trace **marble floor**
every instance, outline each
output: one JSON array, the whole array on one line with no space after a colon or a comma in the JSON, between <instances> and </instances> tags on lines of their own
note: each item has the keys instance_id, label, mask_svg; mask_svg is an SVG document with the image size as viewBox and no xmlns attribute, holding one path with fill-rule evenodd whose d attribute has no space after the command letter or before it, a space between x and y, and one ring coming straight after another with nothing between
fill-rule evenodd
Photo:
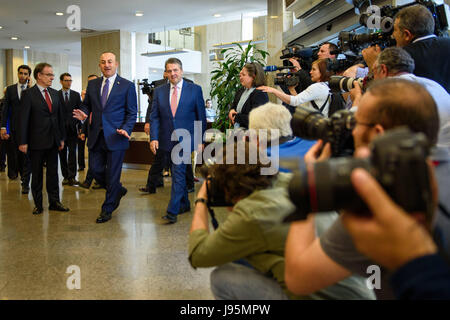
<instances>
[{"instance_id":1,"label":"marble floor","mask_svg":"<svg viewBox=\"0 0 450 320\"><path fill-rule=\"evenodd\" d=\"M211 269L193 269L189 264L187 257L188 234L192 217L192 212L180 216L177 223L172 225L163 225L161 218L167 207L170 194L170 178L165 178L165 186L152 195L142 195L137 189L146 182L147 170L123 169L122 183L129 190L109 222L102 224L95 223L105 196L105 190L88 190L73 186L60 186L61 202L70 208L70 213L48 212L47 196L44 190L44 214L36 216L31 213L34 206L31 194L22 196L19 179L11 181L3 171L0 175L0 299L213 299L208 283ZM68 283L73 286L78 283L73 279L79 279L80 289L69 289ZM73 271L70 266L79 266L79 274ZM219 220L226 213L217 211ZM190 193L190 199L193 206L194 193ZM81 172L79 179L83 180L85 173Z\"/></svg>"}]
</instances>

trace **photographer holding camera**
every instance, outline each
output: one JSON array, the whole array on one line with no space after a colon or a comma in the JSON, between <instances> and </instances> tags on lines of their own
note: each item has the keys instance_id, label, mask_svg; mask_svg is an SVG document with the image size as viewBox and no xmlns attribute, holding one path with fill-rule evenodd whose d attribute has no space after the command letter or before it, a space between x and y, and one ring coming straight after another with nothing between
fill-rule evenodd
<instances>
[{"instance_id":1,"label":"photographer holding camera","mask_svg":"<svg viewBox=\"0 0 450 320\"><path fill-rule=\"evenodd\" d=\"M272 93L284 102L293 106L298 106L304 103L311 108L319 110L324 115L327 117L330 103L330 98L329 89L327 82L332 74L326 70L327 63L325 59L319 59L314 61L310 72L311 79L314 83L299 94L295 91L295 87L289 87L291 95L288 95L277 89L265 86L258 87L257 89L268 93Z\"/></svg>"},{"instance_id":2,"label":"photographer holding camera","mask_svg":"<svg viewBox=\"0 0 450 320\"><path fill-rule=\"evenodd\" d=\"M289 225L280 223L282 219L294 209L288 198L286 187L292 175L285 173L273 175L261 175L261 169L271 165L262 163L261 157L256 164L249 164L250 150L257 150L250 142L244 142L245 150L230 143L222 151L224 164L217 164L210 167L207 174L207 179L198 192L189 238L189 261L194 268L218 266L211 274L211 289L216 299L361 299L373 297L371 292L364 285L363 281L352 277L330 287L305 296L297 296L287 290L284 280L284 248ZM229 206L226 220L213 232L209 233L208 211L207 204L214 206L214 199L224 197ZM320 217L317 224L318 230L323 230L329 221ZM246 164L237 164L241 153L245 154ZM226 148L233 148L231 155L227 152ZM360 285L355 292L355 284Z\"/></svg>"},{"instance_id":3,"label":"photographer holding camera","mask_svg":"<svg viewBox=\"0 0 450 320\"><path fill-rule=\"evenodd\" d=\"M425 6L419 5L414 5L400 10L395 17L393 36L395 39L398 47L401 47L409 53L415 62L415 68L413 73L418 76L434 80L444 87L450 93L450 61L449 57L450 47L450 38L438 37L433 34L435 29L435 22L432 14Z\"/></svg>"},{"instance_id":4,"label":"photographer holding camera","mask_svg":"<svg viewBox=\"0 0 450 320\"><path fill-rule=\"evenodd\" d=\"M298 294L306 294L328 286L354 273L364 276L369 276L367 268L375 263L356 250L355 246L342 224L341 216L320 238L314 237L308 224L309 216L307 222L296 222L291 225L286 247L286 282L289 289ZM377 81L373 83L362 97L355 115L355 125L353 132L356 151L360 148L366 146L378 136L382 135L388 129L406 126L414 132L423 132L431 145L436 145L439 126L439 117L435 102L429 93L419 84L406 80L393 78ZM435 163L440 187L440 200L449 202L448 191L450 156L448 150L440 149L432 156L440 161ZM447 226L440 231L448 231L449 221L440 211L436 220L432 221L433 217L420 215L416 215L416 219L425 225L426 229L431 230L432 222L440 227ZM392 293L388 284L385 269L381 273L381 291L376 293L381 294L383 298L393 298ZM315 145L305 157L305 161L312 161L320 155L320 148ZM445 206L450 207L447 202Z\"/></svg>"}]
</instances>

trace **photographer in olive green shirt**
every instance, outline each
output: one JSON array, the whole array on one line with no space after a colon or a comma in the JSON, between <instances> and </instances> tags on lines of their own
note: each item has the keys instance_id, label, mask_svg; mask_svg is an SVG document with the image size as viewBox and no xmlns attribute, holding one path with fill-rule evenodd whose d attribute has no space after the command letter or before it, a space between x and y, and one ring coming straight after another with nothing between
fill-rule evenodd
<instances>
[{"instance_id":1,"label":"photographer in olive green shirt","mask_svg":"<svg viewBox=\"0 0 450 320\"><path fill-rule=\"evenodd\" d=\"M287 188L291 175L285 172L270 176L260 174L262 168L270 165L262 165L258 160L258 164L216 164L209 168L208 174L214 182L219 183L226 201L234 204L224 222L213 232L209 233L208 211L205 203L207 199L206 183L204 183L198 193L196 202L189 238L189 261L193 267L206 267L219 266L211 273L211 289L216 299L371 299L375 296L365 285L363 278L351 277L335 285L307 296L296 296L287 290L284 278L285 263L284 258L285 242L288 234L289 224L284 224L280 221L295 209L288 196ZM322 231L332 224L337 217L324 214L316 220L316 229ZM249 159L249 143L245 143L245 159ZM235 146L233 163L237 163L237 150ZM228 163L224 149L223 163Z\"/></svg>"}]
</instances>

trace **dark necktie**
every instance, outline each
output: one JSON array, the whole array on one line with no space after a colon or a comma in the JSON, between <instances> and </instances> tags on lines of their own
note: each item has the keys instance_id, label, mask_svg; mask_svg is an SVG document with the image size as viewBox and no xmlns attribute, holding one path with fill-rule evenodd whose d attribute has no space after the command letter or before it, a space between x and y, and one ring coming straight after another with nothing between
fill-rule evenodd
<instances>
[{"instance_id":1,"label":"dark necktie","mask_svg":"<svg viewBox=\"0 0 450 320\"><path fill-rule=\"evenodd\" d=\"M101 98L102 107L104 108L106 104L108 95L109 87L109 80L107 79L106 78L102 93Z\"/></svg>"},{"instance_id":2,"label":"dark necktie","mask_svg":"<svg viewBox=\"0 0 450 320\"><path fill-rule=\"evenodd\" d=\"M52 103L50 99L50 97L46 88L45 90L44 88L45 98L46 101L50 112L52 112Z\"/></svg>"},{"instance_id":3,"label":"dark necktie","mask_svg":"<svg viewBox=\"0 0 450 320\"><path fill-rule=\"evenodd\" d=\"M68 96L68 92L65 92L65 102L67 105L69 101Z\"/></svg>"},{"instance_id":4,"label":"dark necktie","mask_svg":"<svg viewBox=\"0 0 450 320\"><path fill-rule=\"evenodd\" d=\"M25 85L21 85L21 89L19 99L21 99L24 89L25 91L26 86Z\"/></svg>"}]
</instances>

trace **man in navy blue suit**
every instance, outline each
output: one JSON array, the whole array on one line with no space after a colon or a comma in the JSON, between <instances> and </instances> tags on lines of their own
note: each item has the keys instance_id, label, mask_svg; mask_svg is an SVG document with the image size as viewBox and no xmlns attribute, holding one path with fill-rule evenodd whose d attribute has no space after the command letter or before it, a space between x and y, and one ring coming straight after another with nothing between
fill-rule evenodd
<instances>
[{"instance_id":1,"label":"man in navy blue suit","mask_svg":"<svg viewBox=\"0 0 450 320\"><path fill-rule=\"evenodd\" d=\"M102 206L101 213L95 222L100 223L110 221L113 212L119 205L121 199L127 192L120 182L121 171L125 152L129 147L129 140L136 121L137 107L136 89L133 83L117 75L116 71L118 66L115 55L111 52L104 52L100 57L100 67L103 77L89 81L84 100L80 109L74 110L74 117L83 121L87 119L88 115L92 112L92 122L89 129L88 149L91 154L92 170L95 179L101 184L106 185L106 198Z\"/></svg>"},{"instance_id":2,"label":"man in navy blue suit","mask_svg":"<svg viewBox=\"0 0 450 320\"><path fill-rule=\"evenodd\" d=\"M203 135L206 128L206 118L203 97L201 87L195 84L182 80L183 73L182 64L180 60L176 58L169 58L165 64L165 69L170 82L155 89L153 98L152 111L150 118L150 148L155 155L158 148L171 153L172 163L172 181L171 196L166 215L162 218L170 224L177 222L177 215L190 211L190 205L189 201L185 175L186 171L186 164L190 164L190 155L194 148L194 132L195 122L199 121L201 125L201 132L197 133L202 136L196 147L202 148ZM178 152L172 152L173 147L180 142L186 146L187 136L182 137L180 128L190 133L190 142L187 147ZM176 157L184 158L182 163L178 164ZM176 142L171 139L173 133L177 138Z\"/></svg>"}]
</instances>

